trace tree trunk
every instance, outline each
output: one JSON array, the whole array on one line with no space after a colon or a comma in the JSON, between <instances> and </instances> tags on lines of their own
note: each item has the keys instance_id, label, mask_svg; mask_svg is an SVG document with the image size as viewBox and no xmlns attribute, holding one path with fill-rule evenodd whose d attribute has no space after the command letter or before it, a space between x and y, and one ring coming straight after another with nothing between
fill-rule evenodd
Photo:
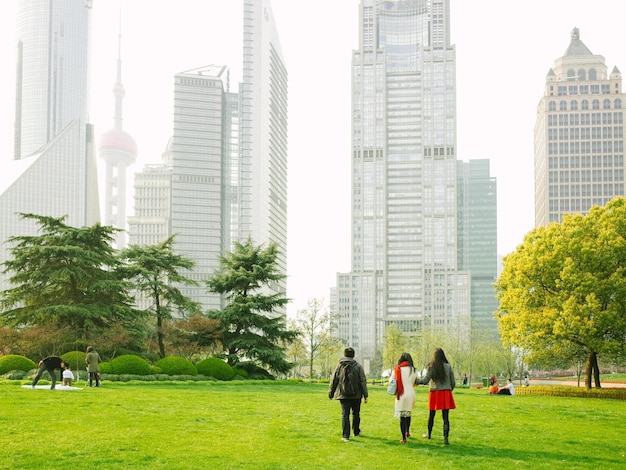
<instances>
[{"instance_id":1,"label":"tree trunk","mask_svg":"<svg viewBox=\"0 0 626 470\"><path fill-rule=\"evenodd\" d=\"M597 352L590 350L586 366L586 370L585 385L586 389L591 389L592 375L594 380L594 384L596 388L601 388L600 377L600 373L597 358Z\"/></svg>"},{"instance_id":2,"label":"tree trunk","mask_svg":"<svg viewBox=\"0 0 626 470\"><path fill-rule=\"evenodd\" d=\"M593 351L593 373L595 385L596 388L601 388L600 377L600 373L598 364L597 359L597 353Z\"/></svg>"},{"instance_id":3,"label":"tree trunk","mask_svg":"<svg viewBox=\"0 0 626 470\"><path fill-rule=\"evenodd\" d=\"M164 336L162 330L162 318L158 316L157 319L157 336L159 348L159 353L161 358L165 358L165 351L163 337Z\"/></svg>"},{"instance_id":4,"label":"tree trunk","mask_svg":"<svg viewBox=\"0 0 626 470\"><path fill-rule=\"evenodd\" d=\"M595 354L595 352L590 352L587 361L586 365L585 378L585 386L587 390L591 389L591 382L593 363L593 357Z\"/></svg>"}]
</instances>

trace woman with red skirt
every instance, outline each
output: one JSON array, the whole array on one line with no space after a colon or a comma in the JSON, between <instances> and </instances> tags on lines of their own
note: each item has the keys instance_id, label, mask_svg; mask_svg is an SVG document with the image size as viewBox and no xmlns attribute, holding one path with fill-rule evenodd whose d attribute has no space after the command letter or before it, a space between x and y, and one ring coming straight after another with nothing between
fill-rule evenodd
<instances>
[{"instance_id":1,"label":"woman with red skirt","mask_svg":"<svg viewBox=\"0 0 626 470\"><path fill-rule=\"evenodd\" d=\"M455 378L444 352L441 348L436 348L430 362L427 367L427 375L416 382L423 385L429 384L430 388L428 403L429 408L428 433L423 435L424 438L430 439L434 422L434 418L437 410L441 410L443 421L443 428L444 444L449 445L448 439L450 426L449 423L449 410L456 408L452 392L455 387Z\"/></svg>"}]
</instances>

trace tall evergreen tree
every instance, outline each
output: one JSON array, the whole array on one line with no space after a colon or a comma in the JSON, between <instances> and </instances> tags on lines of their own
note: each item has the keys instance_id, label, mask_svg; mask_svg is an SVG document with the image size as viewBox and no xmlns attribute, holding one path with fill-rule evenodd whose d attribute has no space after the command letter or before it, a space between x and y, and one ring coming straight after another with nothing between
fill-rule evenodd
<instances>
[{"instance_id":1,"label":"tall evergreen tree","mask_svg":"<svg viewBox=\"0 0 626 470\"><path fill-rule=\"evenodd\" d=\"M195 264L192 260L175 253L173 248L174 238L173 236L163 242L155 245L145 246L131 246L120 253L120 257L126 262L126 275L133 283L133 287L140 295L140 302L146 302L145 312L149 315L156 317L156 330L160 356L165 358L164 322L175 316L181 319L200 310L198 304L182 294L178 286L189 285L198 285L195 281L182 275L181 270L191 270Z\"/></svg>"},{"instance_id":2,"label":"tall evergreen tree","mask_svg":"<svg viewBox=\"0 0 626 470\"><path fill-rule=\"evenodd\" d=\"M10 282L15 286L0 293L2 311L0 315L5 324L16 326L31 326L51 325L57 328L70 327L77 331L100 330L115 323L132 321L139 313L132 308L132 299L128 292L130 286L119 270L119 261L112 246L113 236L117 229L97 224L90 227L72 227L64 223L65 217L58 218L31 214L20 214L21 218L33 220L39 227L40 234L33 236L13 236L8 241L12 258L3 263L3 272L10 275Z\"/></svg>"},{"instance_id":3,"label":"tall evergreen tree","mask_svg":"<svg viewBox=\"0 0 626 470\"><path fill-rule=\"evenodd\" d=\"M284 316L274 310L287 304L289 300L280 293L268 293L270 285L286 277L277 271L276 262L278 251L277 244L271 243L266 248L255 246L250 238L244 243L236 242L233 251L220 258L220 269L206 282L210 292L225 295L226 305L223 309L209 312L209 316L219 320L223 331L223 343L229 364L234 365L241 362L251 361L262 367L268 367L272 370L281 373L287 373L292 366L286 359L286 345L299 335L296 331L288 330Z\"/></svg>"}]
</instances>

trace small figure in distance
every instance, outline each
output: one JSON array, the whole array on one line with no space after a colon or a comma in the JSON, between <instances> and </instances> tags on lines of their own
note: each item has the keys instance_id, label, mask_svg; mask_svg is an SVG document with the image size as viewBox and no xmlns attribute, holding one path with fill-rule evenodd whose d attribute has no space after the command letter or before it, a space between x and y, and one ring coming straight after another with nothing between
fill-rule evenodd
<instances>
[{"instance_id":1,"label":"small figure in distance","mask_svg":"<svg viewBox=\"0 0 626 470\"><path fill-rule=\"evenodd\" d=\"M64 362L60 357L55 355L51 355L41 360L38 365L38 371L32 383L32 388L36 388L35 387L44 372L48 372L51 378L51 385L50 390L55 389L56 383L56 374L55 369L63 370Z\"/></svg>"},{"instance_id":2,"label":"small figure in distance","mask_svg":"<svg viewBox=\"0 0 626 470\"><path fill-rule=\"evenodd\" d=\"M468 378L466 373L464 373L463 380L462 382L463 386L467 386L468 384Z\"/></svg>"},{"instance_id":3,"label":"small figure in distance","mask_svg":"<svg viewBox=\"0 0 626 470\"><path fill-rule=\"evenodd\" d=\"M328 393L329 399L336 399L340 401L342 412L342 440L349 443L350 433L350 413L352 410L352 428L355 437L361 435L360 420L360 413L361 399L364 398L364 403L368 403L368 393L366 376L362 367L354 358L355 352L351 346L344 349L344 356L339 361L331 376ZM344 383L340 380L344 376L349 377L348 381Z\"/></svg>"},{"instance_id":4,"label":"small figure in distance","mask_svg":"<svg viewBox=\"0 0 626 470\"><path fill-rule=\"evenodd\" d=\"M510 378L507 379L507 384L499 389L497 393L503 395L514 395L515 393L515 388Z\"/></svg>"},{"instance_id":5,"label":"small figure in distance","mask_svg":"<svg viewBox=\"0 0 626 470\"><path fill-rule=\"evenodd\" d=\"M62 382L63 386L67 386L71 387L72 383L74 379L74 375L70 368L70 364L64 363L65 368L64 369L62 373Z\"/></svg>"},{"instance_id":6,"label":"small figure in distance","mask_svg":"<svg viewBox=\"0 0 626 470\"><path fill-rule=\"evenodd\" d=\"M87 349L87 354L85 358L85 362L87 366L87 370L89 374L89 387L93 387L93 383L95 380L95 386L98 387L100 386L100 372L99 363L102 361L97 351L90 345Z\"/></svg>"}]
</instances>

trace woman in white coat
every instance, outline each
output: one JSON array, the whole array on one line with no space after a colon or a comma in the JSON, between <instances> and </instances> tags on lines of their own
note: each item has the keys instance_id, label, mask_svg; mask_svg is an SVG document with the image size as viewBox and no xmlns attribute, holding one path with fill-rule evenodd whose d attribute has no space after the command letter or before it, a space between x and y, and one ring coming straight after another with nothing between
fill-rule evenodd
<instances>
[{"instance_id":1,"label":"woman in white coat","mask_svg":"<svg viewBox=\"0 0 626 470\"><path fill-rule=\"evenodd\" d=\"M400 427L402 438L400 443L406 443L406 439L410 436L411 414L415 404L416 396L414 386L418 378L417 372L413 364L413 359L409 353L404 352L400 357L398 364L394 367L393 376L397 384L394 416L400 418Z\"/></svg>"}]
</instances>

